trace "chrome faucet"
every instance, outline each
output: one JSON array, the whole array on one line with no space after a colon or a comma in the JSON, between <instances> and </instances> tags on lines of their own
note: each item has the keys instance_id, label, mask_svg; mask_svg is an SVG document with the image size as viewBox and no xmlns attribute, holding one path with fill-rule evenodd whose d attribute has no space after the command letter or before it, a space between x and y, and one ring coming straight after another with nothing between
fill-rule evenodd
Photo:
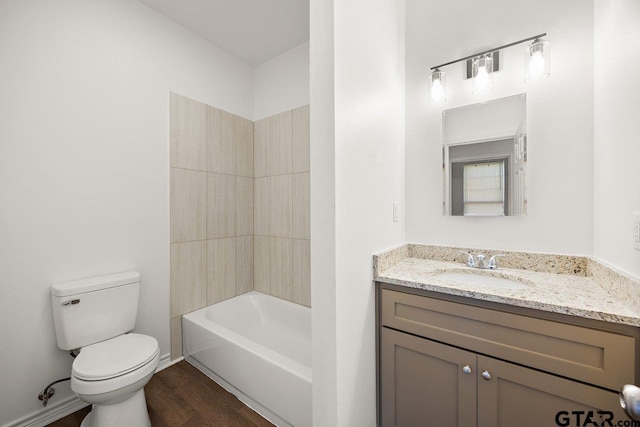
<instances>
[{"instance_id":1,"label":"chrome faucet","mask_svg":"<svg viewBox=\"0 0 640 427\"><path fill-rule=\"evenodd\" d=\"M499 268L498 267L496 260L497 257L502 257L507 256L504 254L496 254L491 257L488 263L487 269L495 270Z\"/></svg>"},{"instance_id":2,"label":"chrome faucet","mask_svg":"<svg viewBox=\"0 0 640 427\"><path fill-rule=\"evenodd\" d=\"M505 256L505 254L498 254L491 256L487 263L485 255L481 253L474 255L468 252L464 251L458 251L466 255L467 255L467 260L466 265L472 268L487 269L494 270L499 269L495 258Z\"/></svg>"},{"instance_id":3,"label":"chrome faucet","mask_svg":"<svg viewBox=\"0 0 640 427\"><path fill-rule=\"evenodd\" d=\"M459 253L461 253L467 255L468 258L467 259L466 265L469 267L474 268L476 267L475 263L475 259L474 255L468 252L460 250Z\"/></svg>"}]
</instances>

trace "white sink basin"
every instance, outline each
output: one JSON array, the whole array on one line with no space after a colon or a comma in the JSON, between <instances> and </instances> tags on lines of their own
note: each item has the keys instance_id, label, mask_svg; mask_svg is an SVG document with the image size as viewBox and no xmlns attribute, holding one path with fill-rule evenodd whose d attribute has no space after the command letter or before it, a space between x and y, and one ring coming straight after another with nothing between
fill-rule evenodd
<instances>
[{"instance_id":1,"label":"white sink basin","mask_svg":"<svg viewBox=\"0 0 640 427\"><path fill-rule=\"evenodd\" d=\"M470 286L505 289L525 289L529 288L529 285L518 281L481 274L476 274L471 272L467 273L445 272L437 274L439 277L451 281Z\"/></svg>"}]
</instances>

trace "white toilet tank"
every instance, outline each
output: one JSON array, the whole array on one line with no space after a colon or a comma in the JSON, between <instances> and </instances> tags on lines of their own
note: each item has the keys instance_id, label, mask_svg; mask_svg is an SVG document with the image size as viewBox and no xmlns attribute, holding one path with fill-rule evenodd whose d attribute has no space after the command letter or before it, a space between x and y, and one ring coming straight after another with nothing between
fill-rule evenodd
<instances>
[{"instance_id":1,"label":"white toilet tank","mask_svg":"<svg viewBox=\"0 0 640 427\"><path fill-rule=\"evenodd\" d=\"M72 350L121 335L134 329L138 307L140 283L140 274L135 271L116 274L56 284L51 288L54 325L58 347L64 350Z\"/></svg>"}]
</instances>

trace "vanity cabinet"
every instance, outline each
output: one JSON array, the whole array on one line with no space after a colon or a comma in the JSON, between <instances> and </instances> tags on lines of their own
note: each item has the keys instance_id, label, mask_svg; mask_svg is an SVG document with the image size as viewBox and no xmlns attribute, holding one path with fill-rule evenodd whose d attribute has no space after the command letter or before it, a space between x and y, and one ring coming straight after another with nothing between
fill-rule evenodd
<instances>
[{"instance_id":1,"label":"vanity cabinet","mask_svg":"<svg viewBox=\"0 0 640 427\"><path fill-rule=\"evenodd\" d=\"M623 384L636 382L636 337L626 334L506 312L387 289L382 286L379 290L379 397L380 419L382 427L445 426L480 427L607 425L628 419L619 405L617 391Z\"/></svg>"},{"instance_id":2,"label":"vanity cabinet","mask_svg":"<svg viewBox=\"0 0 640 427\"><path fill-rule=\"evenodd\" d=\"M476 357L474 353L383 327L380 358L382 365L380 381L382 426L474 426L476 417Z\"/></svg>"}]
</instances>

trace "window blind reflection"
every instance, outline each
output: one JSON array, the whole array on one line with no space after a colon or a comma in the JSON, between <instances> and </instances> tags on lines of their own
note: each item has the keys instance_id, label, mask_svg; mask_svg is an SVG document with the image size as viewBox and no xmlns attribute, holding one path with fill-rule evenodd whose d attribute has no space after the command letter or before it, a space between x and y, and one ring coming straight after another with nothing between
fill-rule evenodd
<instances>
[{"instance_id":1,"label":"window blind reflection","mask_svg":"<svg viewBox=\"0 0 640 427\"><path fill-rule=\"evenodd\" d=\"M464 216L483 215L504 215L504 203L505 195L504 186L505 166L503 161L492 162L472 163L464 165L463 178L464 210Z\"/></svg>"}]
</instances>

